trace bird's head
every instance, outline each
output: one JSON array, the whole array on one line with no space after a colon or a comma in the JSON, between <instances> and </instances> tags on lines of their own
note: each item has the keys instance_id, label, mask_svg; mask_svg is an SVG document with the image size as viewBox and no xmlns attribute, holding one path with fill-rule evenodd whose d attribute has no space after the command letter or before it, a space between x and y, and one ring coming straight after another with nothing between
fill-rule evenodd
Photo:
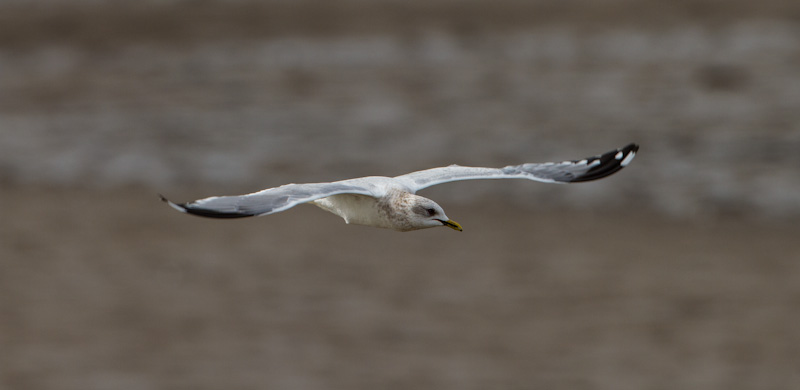
<instances>
[{"instance_id":1,"label":"bird's head","mask_svg":"<svg viewBox=\"0 0 800 390\"><path fill-rule=\"evenodd\" d=\"M411 195L411 201L406 203L406 212L408 221L413 228L409 230L415 230L442 226L446 226L455 230L462 231L462 227L456 222L448 218L441 206L432 200L416 195Z\"/></svg>"}]
</instances>

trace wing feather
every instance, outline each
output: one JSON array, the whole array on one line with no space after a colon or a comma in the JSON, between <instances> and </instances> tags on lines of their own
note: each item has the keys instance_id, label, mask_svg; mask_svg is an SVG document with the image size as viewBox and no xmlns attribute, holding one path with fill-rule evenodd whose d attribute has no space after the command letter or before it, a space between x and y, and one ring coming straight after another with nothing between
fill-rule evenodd
<instances>
[{"instance_id":1,"label":"wing feather","mask_svg":"<svg viewBox=\"0 0 800 390\"><path fill-rule=\"evenodd\" d=\"M409 173L395 178L406 186L416 191L435 185L454 181L482 179L525 179L549 183L571 183L595 180L608 176L625 167L633 158L638 150L638 145L632 143L626 146L600 155L578 160L574 160L555 163L530 163L499 168L468 167L453 165L446 167L435 168Z\"/></svg>"},{"instance_id":2,"label":"wing feather","mask_svg":"<svg viewBox=\"0 0 800 390\"><path fill-rule=\"evenodd\" d=\"M370 187L344 182L326 183L289 184L244 195L234 196L215 196L181 204L172 202L161 195L162 200L179 211L199 216L215 218L236 218L266 215L283 211L302 203L306 203L329 196L346 193L361 194L375 197L374 191Z\"/></svg>"}]
</instances>

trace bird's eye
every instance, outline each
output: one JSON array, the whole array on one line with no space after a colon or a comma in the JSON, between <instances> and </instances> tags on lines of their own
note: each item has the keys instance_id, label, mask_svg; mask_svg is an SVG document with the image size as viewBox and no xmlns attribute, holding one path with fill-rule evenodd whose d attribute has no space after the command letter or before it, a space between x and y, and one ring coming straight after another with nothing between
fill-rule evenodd
<instances>
[{"instance_id":1,"label":"bird's eye","mask_svg":"<svg viewBox=\"0 0 800 390\"><path fill-rule=\"evenodd\" d=\"M431 217L437 214L437 212L435 208L431 207L426 207L422 205L417 205L413 207L413 212L418 215L422 217Z\"/></svg>"}]
</instances>

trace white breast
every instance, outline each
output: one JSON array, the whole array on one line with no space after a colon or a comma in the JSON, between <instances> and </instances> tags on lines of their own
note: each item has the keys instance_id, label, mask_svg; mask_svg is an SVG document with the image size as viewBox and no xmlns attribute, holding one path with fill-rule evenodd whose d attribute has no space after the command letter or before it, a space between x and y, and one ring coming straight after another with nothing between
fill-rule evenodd
<instances>
[{"instance_id":1,"label":"white breast","mask_svg":"<svg viewBox=\"0 0 800 390\"><path fill-rule=\"evenodd\" d=\"M379 227L390 227L386 218L379 213L378 208L378 199L370 196L355 194L339 194L316 200L311 203L323 209L341 217L349 224L355 224Z\"/></svg>"}]
</instances>

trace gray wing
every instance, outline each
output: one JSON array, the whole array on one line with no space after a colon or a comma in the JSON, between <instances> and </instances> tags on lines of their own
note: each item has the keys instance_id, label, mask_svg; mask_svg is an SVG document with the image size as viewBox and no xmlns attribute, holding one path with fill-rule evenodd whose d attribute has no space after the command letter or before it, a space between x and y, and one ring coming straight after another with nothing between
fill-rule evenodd
<instances>
[{"instance_id":1,"label":"gray wing","mask_svg":"<svg viewBox=\"0 0 800 390\"><path fill-rule=\"evenodd\" d=\"M415 191L442 183L464 180L485 179L526 179L550 183L569 183L589 181L598 179L611 175L628 165L634 157L639 147L633 143L623 147L600 155L578 160L574 160L555 163L531 163L500 168L467 167L455 165L414 172L394 178Z\"/></svg>"},{"instance_id":2,"label":"gray wing","mask_svg":"<svg viewBox=\"0 0 800 390\"><path fill-rule=\"evenodd\" d=\"M162 200L179 211L199 216L217 218L235 218L265 215L280 212L299 204L338 194L349 193L375 196L368 186L363 186L347 183L333 182L330 183L288 184L283 186L272 188L249 194L237 196L216 196L181 204L172 202L161 195Z\"/></svg>"}]
</instances>

